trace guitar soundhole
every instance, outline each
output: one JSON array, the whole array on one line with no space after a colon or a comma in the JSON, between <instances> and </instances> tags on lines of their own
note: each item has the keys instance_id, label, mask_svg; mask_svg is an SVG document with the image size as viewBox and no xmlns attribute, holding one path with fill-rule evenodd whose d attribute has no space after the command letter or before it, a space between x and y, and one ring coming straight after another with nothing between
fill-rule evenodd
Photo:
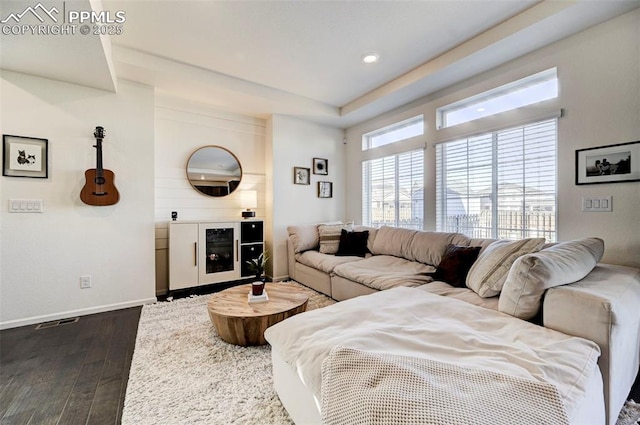
<instances>
[{"instance_id":1,"label":"guitar soundhole","mask_svg":"<svg viewBox=\"0 0 640 425\"><path fill-rule=\"evenodd\" d=\"M105 182L106 181L104 177L96 177L94 180L95 183L99 185L103 185Z\"/></svg>"}]
</instances>

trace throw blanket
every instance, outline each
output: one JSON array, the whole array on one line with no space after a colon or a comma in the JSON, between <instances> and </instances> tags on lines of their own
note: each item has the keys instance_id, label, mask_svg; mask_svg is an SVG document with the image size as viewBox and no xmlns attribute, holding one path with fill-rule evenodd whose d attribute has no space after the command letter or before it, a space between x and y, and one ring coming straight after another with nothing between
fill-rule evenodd
<instances>
[{"instance_id":1,"label":"throw blanket","mask_svg":"<svg viewBox=\"0 0 640 425\"><path fill-rule=\"evenodd\" d=\"M322 364L322 402L321 411L323 423L328 425L387 424L391 425L408 424L448 425L452 424L507 425L522 423L557 425L569 424L561 398L555 386L550 384L506 375L490 371L469 369L429 359L369 352L348 348L334 348Z\"/></svg>"},{"instance_id":2,"label":"throw blanket","mask_svg":"<svg viewBox=\"0 0 640 425\"><path fill-rule=\"evenodd\" d=\"M554 385L558 390L570 421L574 421L596 369L599 350L595 343L538 326L510 316L447 297L432 294L417 288L400 287L351 299L320 309L299 314L268 328L264 334L274 350L301 380L316 400L321 401L322 364L333 348L346 346L364 351L433 359L472 370L484 370Z\"/></svg>"}]
</instances>

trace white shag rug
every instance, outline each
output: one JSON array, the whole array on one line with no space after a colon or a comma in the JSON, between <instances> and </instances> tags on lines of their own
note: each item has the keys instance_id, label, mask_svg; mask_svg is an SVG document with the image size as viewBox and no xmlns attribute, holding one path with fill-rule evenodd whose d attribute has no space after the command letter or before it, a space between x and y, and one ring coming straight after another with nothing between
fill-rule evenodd
<instances>
[{"instance_id":1,"label":"white shag rug","mask_svg":"<svg viewBox=\"0 0 640 425\"><path fill-rule=\"evenodd\" d=\"M122 425L235 424L292 424L291 420L279 400L273 387L270 346L242 347L229 344L219 338L209 318L206 305L210 294L143 306L126 393L122 421ZM335 303L332 299L294 282L283 282L277 284L298 286L309 292L307 311Z\"/></svg>"},{"instance_id":2,"label":"white shag rug","mask_svg":"<svg viewBox=\"0 0 640 425\"><path fill-rule=\"evenodd\" d=\"M632 400L627 400L624 407L619 416L616 425L635 425L640 424L640 404Z\"/></svg>"},{"instance_id":3,"label":"white shag rug","mask_svg":"<svg viewBox=\"0 0 640 425\"><path fill-rule=\"evenodd\" d=\"M242 347L228 344L219 338L208 316L206 305L210 294L143 306L126 393L121 425L254 424L293 424L278 398L273 387L270 346ZM628 400L615 425L640 425L640 404ZM309 293L308 311L335 303L332 299L294 282L283 282L278 284L298 286Z\"/></svg>"}]
</instances>

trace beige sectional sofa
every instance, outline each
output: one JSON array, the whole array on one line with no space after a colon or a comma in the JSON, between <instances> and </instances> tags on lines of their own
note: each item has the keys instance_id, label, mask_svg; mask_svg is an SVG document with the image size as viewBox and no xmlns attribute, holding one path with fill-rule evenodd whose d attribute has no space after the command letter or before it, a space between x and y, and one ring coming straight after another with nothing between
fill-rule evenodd
<instances>
[{"instance_id":1,"label":"beige sectional sofa","mask_svg":"<svg viewBox=\"0 0 640 425\"><path fill-rule=\"evenodd\" d=\"M491 239L471 239L461 234L417 231L390 227L370 228L360 226L346 230L367 231L366 253L355 256L335 255L344 225L332 223L320 225L290 226L288 232L289 274L292 279L340 301L401 286L415 287L433 294L450 297L536 323L545 327L595 342L601 351L598 363L602 375L607 423L614 424L637 374L640 360L640 269L599 263L605 247L601 239L591 238L546 245L543 240L533 238L520 241L498 241ZM439 266L451 247L479 247L477 259L470 268L463 285L453 286L437 279Z\"/></svg>"}]
</instances>

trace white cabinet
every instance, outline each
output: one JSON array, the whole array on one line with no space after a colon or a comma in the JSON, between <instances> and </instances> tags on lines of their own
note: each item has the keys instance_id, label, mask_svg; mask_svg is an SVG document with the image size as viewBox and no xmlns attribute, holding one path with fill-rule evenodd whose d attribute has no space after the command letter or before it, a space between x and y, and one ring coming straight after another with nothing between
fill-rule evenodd
<instances>
[{"instance_id":1,"label":"white cabinet","mask_svg":"<svg viewBox=\"0 0 640 425\"><path fill-rule=\"evenodd\" d=\"M172 222L169 227L169 290L174 290L198 286L198 223L174 223Z\"/></svg>"},{"instance_id":2,"label":"white cabinet","mask_svg":"<svg viewBox=\"0 0 640 425\"><path fill-rule=\"evenodd\" d=\"M169 226L169 291L222 282L237 280L241 278L239 250L240 224L236 222L171 222Z\"/></svg>"},{"instance_id":3,"label":"white cabinet","mask_svg":"<svg viewBox=\"0 0 640 425\"><path fill-rule=\"evenodd\" d=\"M169 287L170 291L223 282L227 282L255 277L248 268L247 261L257 257L264 251L264 237L263 222L259 220L244 220L236 222L170 222L169 227Z\"/></svg>"}]
</instances>

